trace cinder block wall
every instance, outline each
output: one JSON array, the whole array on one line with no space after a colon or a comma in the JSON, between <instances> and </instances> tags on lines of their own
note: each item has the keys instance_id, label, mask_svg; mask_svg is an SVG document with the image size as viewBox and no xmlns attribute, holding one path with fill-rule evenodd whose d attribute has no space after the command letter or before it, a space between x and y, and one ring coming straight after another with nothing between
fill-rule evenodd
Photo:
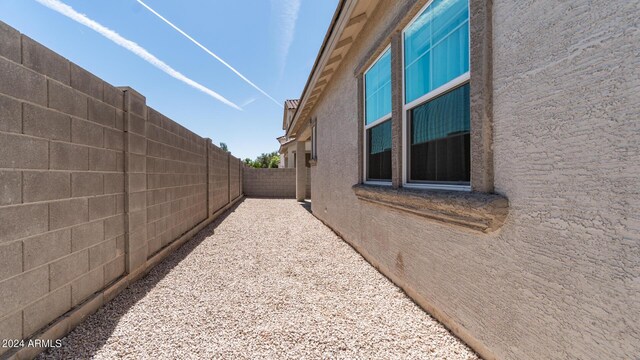
<instances>
[{"instance_id":1,"label":"cinder block wall","mask_svg":"<svg viewBox=\"0 0 640 360\"><path fill-rule=\"evenodd\" d=\"M236 158L230 158L229 168L230 188L230 195L232 199L240 195L241 190L240 186L241 182L241 168L243 164L241 160Z\"/></svg>"},{"instance_id":2,"label":"cinder block wall","mask_svg":"<svg viewBox=\"0 0 640 360\"><path fill-rule=\"evenodd\" d=\"M0 339L19 339L28 337L123 274L125 269L124 243L123 106L123 92L108 84L29 38L4 25L0 25L0 160Z\"/></svg>"},{"instance_id":3,"label":"cinder block wall","mask_svg":"<svg viewBox=\"0 0 640 360\"><path fill-rule=\"evenodd\" d=\"M89 302L93 310L147 271L178 238L210 221L242 194L240 160L216 148L209 139L202 138L147 106L145 97L129 88L116 88L8 26L0 21L0 198L0 339L21 339L63 335L86 316ZM0 356L10 349L0 347ZM81 316L72 316L80 310Z\"/></svg>"},{"instance_id":4,"label":"cinder block wall","mask_svg":"<svg viewBox=\"0 0 640 360\"><path fill-rule=\"evenodd\" d=\"M244 167L244 173L243 177L244 183L244 192L246 196L263 197L290 198L295 198L296 182L295 176L296 172L296 168L280 168L264 169L248 167Z\"/></svg>"},{"instance_id":5,"label":"cinder block wall","mask_svg":"<svg viewBox=\"0 0 640 360\"><path fill-rule=\"evenodd\" d=\"M180 235L208 217L207 204L207 150L207 144L205 140L149 107L149 120L147 124L147 221L148 257Z\"/></svg>"},{"instance_id":6,"label":"cinder block wall","mask_svg":"<svg viewBox=\"0 0 640 360\"><path fill-rule=\"evenodd\" d=\"M209 142L207 146L208 146L209 155L208 160L209 164L208 168L209 174L209 180L208 184L210 197L209 202L209 214L211 215L229 203L230 199L229 174L229 166L231 157L229 153L223 150Z\"/></svg>"}]
</instances>

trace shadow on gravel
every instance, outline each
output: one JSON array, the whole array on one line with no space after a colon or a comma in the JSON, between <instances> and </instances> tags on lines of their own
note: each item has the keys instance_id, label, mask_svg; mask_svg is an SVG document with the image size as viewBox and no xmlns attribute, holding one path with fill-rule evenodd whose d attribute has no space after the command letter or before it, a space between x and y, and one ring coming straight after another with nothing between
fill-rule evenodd
<instances>
[{"instance_id":1,"label":"shadow on gravel","mask_svg":"<svg viewBox=\"0 0 640 360\"><path fill-rule=\"evenodd\" d=\"M309 200L305 200L301 202L298 202L304 209L310 213L312 213L311 205L311 201Z\"/></svg>"},{"instance_id":2,"label":"shadow on gravel","mask_svg":"<svg viewBox=\"0 0 640 360\"><path fill-rule=\"evenodd\" d=\"M149 291L208 237L213 234L217 226L221 223L245 201L242 199L195 235L188 241L153 268L142 278L130 285L111 301L103 306L95 313L86 318L83 322L70 333L62 339L63 347L50 349L40 354L39 359L93 358L110 337L121 319L138 301L144 298ZM77 334L82 334L78 339Z\"/></svg>"}]
</instances>

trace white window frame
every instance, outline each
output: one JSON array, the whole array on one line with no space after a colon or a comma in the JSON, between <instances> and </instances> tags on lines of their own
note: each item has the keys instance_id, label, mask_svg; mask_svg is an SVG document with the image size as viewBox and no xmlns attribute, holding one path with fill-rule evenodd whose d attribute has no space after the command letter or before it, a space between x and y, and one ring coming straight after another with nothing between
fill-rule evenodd
<instances>
[{"instance_id":1,"label":"white window frame","mask_svg":"<svg viewBox=\"0 0 640 360\"><path fill-rule=\"evenodd\" d=\"M466 83L470 82L470 70L445 84L433 90L406 104L405 63L405 34L407 30L433 2L433 0L429 0L423 7L405 27L401 33L401 65L402 71L401 75L402 83L402 130L402 181L403 187L421 189L447 190L464 191L471 192L471 184L467 185L463 185L409 182L410 170L408 167L408 154L410 150L408 143L408 112L416 107ZM471 52L469 58L469 63L471 62ZM470 32L468 33L470 45Z\"/></svg>"},{"instance_id":2,"label":"white window frame","mask_svg":"<svg viewBox=\"0 0 640 360\"><path fill-rule=\"evenodd\" d=\"M363 73L363 110L363 120L364 124L363 133L363 183L373 185L379 185L392 186L392 179L386 180L368 180L368 173L367 169L368 155L367 146L368 142L367 133L369 129L386 121L391 120L392 110L389 113L382 116L374 121L370 124L366 123L366 73L374 66L391 47L391 43L384 48L372 63ZM390 57L394 55L390 53Z\"/></svg>"}]
</instances>

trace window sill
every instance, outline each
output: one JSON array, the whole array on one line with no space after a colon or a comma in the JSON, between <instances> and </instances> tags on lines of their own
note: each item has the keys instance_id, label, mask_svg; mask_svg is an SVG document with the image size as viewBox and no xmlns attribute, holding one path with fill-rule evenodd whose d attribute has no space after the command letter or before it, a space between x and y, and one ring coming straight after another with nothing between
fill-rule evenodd
<instances>
[{"instance_id":1,"label":"window sill","mask_svg":"<svg viewBox=\"0 0 640 360\"><path fill-rule=\"evenodd\" d=\"M508 199L501 195L472 192L400 188L396 189L384 186L357 184L352 187L356 196L361 200L396 209L441 222L451 224L486 233L493 232L502 226L508 214Z\"/></svg>"},{"instance_id":2,"label":"window sill","mask_svg":"<svg viewBox=\"0 0 640 360\"><path fill-rule=\"evenodd\" d=\"M309 163L310 167L313 167L317 165L317 161L316 159L313 159L309 160Z\"/></svg>"}]
</instances>

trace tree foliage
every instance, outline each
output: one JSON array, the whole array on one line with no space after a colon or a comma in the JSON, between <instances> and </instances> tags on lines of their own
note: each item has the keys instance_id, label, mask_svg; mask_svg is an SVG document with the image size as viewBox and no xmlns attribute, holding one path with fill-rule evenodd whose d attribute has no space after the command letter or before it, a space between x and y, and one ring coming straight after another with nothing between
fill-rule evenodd
<instances>
[{"instance_id":1,"label":"tree foliage","mask_svg":"<svg viewBox=\"0 0 640 360\"><path fill-rule=\"evenodd\" d=\"M229 152L227 144L223 142L221 142L220 145L220 147L223 151L228 152Z\"/></svg>"},{"instance_id":2,"label":"tree foliage","mask_svg":"<svg viewBox=\"0 0 640 360\"><path fill-rule=\"evenodd\" d=\"M276 168L279 166L280 158L279 154L276 152L269 153L263 153L254 160L247 158L243 161L247 165L256 168Z\"/></svg>"}]
</instances>

